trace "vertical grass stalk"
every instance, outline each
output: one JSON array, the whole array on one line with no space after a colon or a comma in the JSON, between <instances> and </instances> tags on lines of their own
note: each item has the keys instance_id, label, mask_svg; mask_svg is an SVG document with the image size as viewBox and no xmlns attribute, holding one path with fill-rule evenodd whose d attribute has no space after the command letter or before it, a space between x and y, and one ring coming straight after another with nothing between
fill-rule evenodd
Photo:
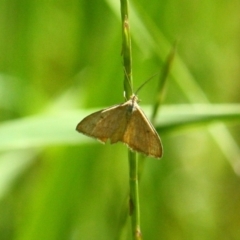
<instances>
[{"instance_id":1,"label":"vertical grass stalk","mask_svg":"<svg viewBox=\"0 0 240 240\"><path fill-rule=\"evenodd\" d=\"M132 231L132 235L134 240L142 240L141 234L140 225L140 208L139 201L138 178L138 161L135 153L129 150L128 149L129 169L129 182L130 190L129 207L129 211L131 218ZM124 78L124 88L125 96L128 100L132 94L133 85L132 76L132 56L131 47L130 28L129 24L128 5L128 0L120 0L121 6L122 31L122 54L123 58Z\"/></svg>"}]
</instances>

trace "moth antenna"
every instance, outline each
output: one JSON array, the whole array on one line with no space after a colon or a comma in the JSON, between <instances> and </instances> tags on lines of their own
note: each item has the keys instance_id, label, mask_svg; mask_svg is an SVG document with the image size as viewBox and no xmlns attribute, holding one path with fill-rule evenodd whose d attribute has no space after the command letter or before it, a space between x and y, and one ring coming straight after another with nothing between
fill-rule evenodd
<instances>
[{"instance_id":1,"label":"moth antenna","mask_svg":"<svg viewBox=\"0 0 240 240\"><path fill-rule=\"evenodd\" d=\"M140 86L140 87L139 86L135 93L136 96L137 94L140 90L141 89L142 89L143 86L145 86L145 84L149 82L151 80L157 75L159 74L157 73L156 73L149 78L141 85Z\"/></svg>"}]
</instances>

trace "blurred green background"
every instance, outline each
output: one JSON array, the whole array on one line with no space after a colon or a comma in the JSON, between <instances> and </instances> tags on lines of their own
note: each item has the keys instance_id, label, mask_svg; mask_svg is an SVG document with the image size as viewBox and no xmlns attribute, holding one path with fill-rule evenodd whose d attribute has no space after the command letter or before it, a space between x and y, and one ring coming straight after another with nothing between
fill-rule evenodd
<instances>
[{"instance_id":1,"label":"blurred green background","mask_svg":"<svg viewBox=\"0 0 240 240\"><path fill-rule=\"evenodd\" d=\"M130 220L125 221L129 188L127 150L123 144L103 145L76 132L75 127L83 117L97 109L123 102L123 74L121 54L121 38L120 5L119 0L90 1L86 0L52 1L9 0L0 2L0 181L0 240L61 240L130 239ZM170 119L178 120L194 113L191 104L200 104L200 114L204 113L205 106L210 108L207 114L211 114L212 104L218 104L218 109L226 111L235 105L234 112L240 112L238 103L240 99L240 0L227 1L211 0L195 1L137 0L132 0L130 12L133 58L133 76L135 89L152 74L161 71L163 64L175 40L178 41L176 56L168 83L164 105L159 114L159 131L164 147L164 158L159 161L147 157L140 185L141 225L144 239L171 240L240 239L240 128L235 118L234 123L229 116L228 126L215 122L182 128L164 128ZM150 115L148 106L154 103L157 83L156 78L146 85L139 94L142 108Z\"/></svg>"}]
</instances>

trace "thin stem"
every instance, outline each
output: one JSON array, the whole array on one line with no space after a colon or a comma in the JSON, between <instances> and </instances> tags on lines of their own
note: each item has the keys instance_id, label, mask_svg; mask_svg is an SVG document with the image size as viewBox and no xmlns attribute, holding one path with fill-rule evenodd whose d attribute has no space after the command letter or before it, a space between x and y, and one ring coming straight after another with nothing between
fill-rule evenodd
<instances>
[{"instance_id":1,"label":"thin stem","mask_svg":"<svg viewBox=\"0 0 240 240\"><path fill-rule=\"evenodd\" d=\"M131 217L132 229L132 235L134 240L142 240L142 238L140 226L140 208L139 197L138 178L138 161L136 157L136 154L133 154L130 150L129 153L129 180L130 188L129 211Z\"/></svg>"},{"instance_id":2,"label":"thin stem","mask_svg":"<svg viewBox=\"0 0 240 240\"><path fill-rule=\"evenodd\" d=\"M133 90L132 84L132 60L131 45L130 30L128 14L128 4L127 0L121 0L121 7L122 27L122 54L123 58L124 76L124 88L125 94L127 99L129 99L132 94L132 88Z\"/></svg>"},{"instance_id":3,"label":"thin stem","mask_svg":"<svg viewBox=\"0 0 240 240\"><path fill-rule=\"evenodd\" d=\"M138 178L138 161L135 152L128 150L129 168L129 183L130 187L129 208L129 212L131 217L132 233L132 238L135 240L142 240L140 226L140 208L139 201ZM122 31L122 54L123 58L124 76L124 86L125 96L128 100L132 94L133 85L132 82L132 56L131 47L130 28L129 24L128 5L128 0L120 0L121 4Z\"/></svg>"}]
</instances>

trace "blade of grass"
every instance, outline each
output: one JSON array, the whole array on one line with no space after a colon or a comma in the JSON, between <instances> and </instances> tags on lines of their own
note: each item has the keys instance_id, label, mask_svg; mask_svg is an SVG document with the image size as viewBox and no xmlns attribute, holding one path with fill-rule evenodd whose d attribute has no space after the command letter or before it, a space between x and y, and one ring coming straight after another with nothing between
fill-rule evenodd
<instances>
[{"instance_id":1,"label":"blade of grass","mask_svg":"<svg viewBox=\"0 0 240 240\"><path fill-rule=\"evenodd\" d=\"M95 143L96 141L74 132L71 127L80 118L86 116L97 109L89 109L84 111L75 110L63 112L52 115L40 115L3 122L0 125L0 151L4 151L16 149L22 149L64 144ZM184 126L184 130L191 126L198 126L204 124L221 121L227 123L239 123L240 119L240 104L194 104L190 105L184 104L180 104L176 105L161 106L161 117L156 116L156 128L161 128L161 132L170 131L175 131L179 127ZM148 106L142 106L143 109L147 116L150 116L152 107ZM61 118L61 122L57 120Z\"/></svg>"}]
</instances>

